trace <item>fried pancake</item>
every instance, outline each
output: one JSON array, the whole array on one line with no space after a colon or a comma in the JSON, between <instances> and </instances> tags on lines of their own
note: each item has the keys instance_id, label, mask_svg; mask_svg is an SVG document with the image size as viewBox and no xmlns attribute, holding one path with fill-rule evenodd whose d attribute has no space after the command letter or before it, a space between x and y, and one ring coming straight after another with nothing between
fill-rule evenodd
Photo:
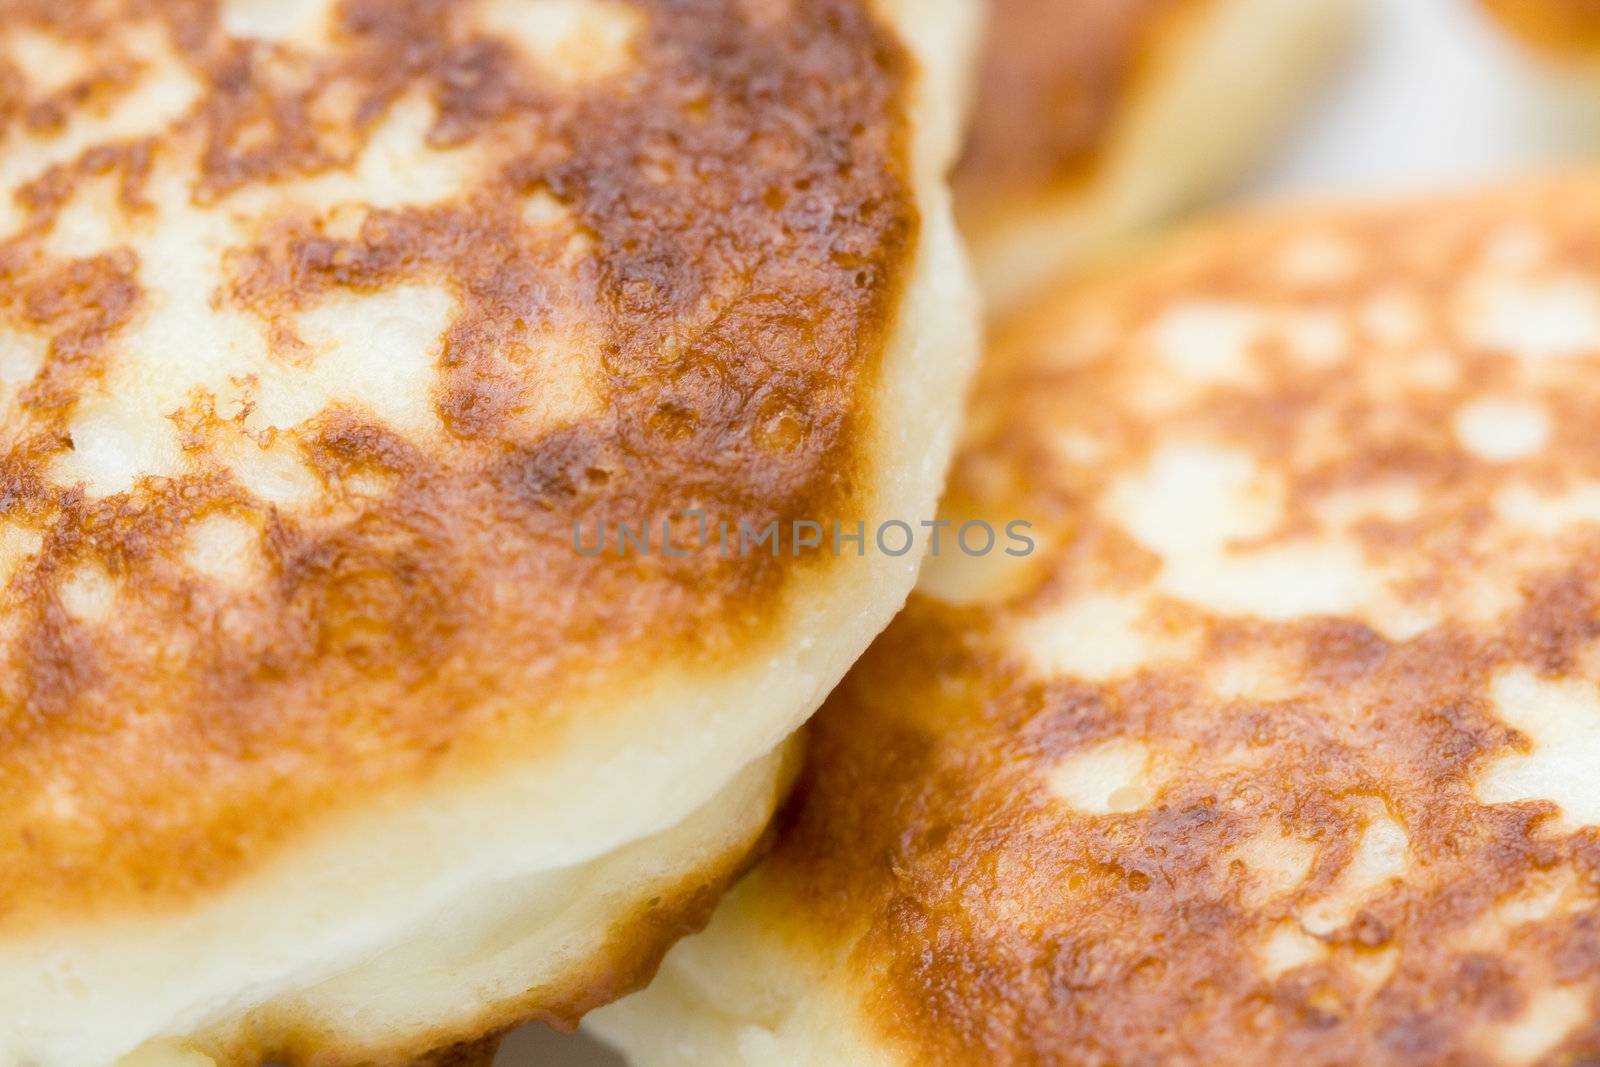
<instances>
[{"instance_id":1,"label":"fried pancake","mask_svg":"<svg viewBox=\"0 0 1600 1067\"><path fill-rule=\"evenodd\" d=\"M1600 1054L1600 405L1600 173L1444 201L1225 222L1051 297L1003 327L993 346L945 512L952 520L1028 518L1036 552L932 561L913 599L814 719L811 754L771 855L725 899L706 933L679 943L650 989L596 1014L595 1026L643 1064L1567 1064Z\"/></svg>"},{"instance_id":2,"label":"fried pancake","mask_svg":"<svg viewBox=\"0 0 1600 1067\"><path fill-rule=\"evenodd\" d=\"M1218 191L1241 170L1296 108L1340 45L1355 6L1352 0L993 0L986 54L979 79L971 141L956 174L957 208L986 297L998 308L1013 306L1060 270Z\"/></svg>"},{"instance_id":3,"label":"fried pancake","mask_svg":"<svg viewBox=\"0 0 1600 1067\"><path fill-rule=\"evenodd\" d=\"M43 1067L172 1062L393 1063L537 1016L565 1023L642 981L671 940L697 923L757 838L785 783L783 743L905 599L917 562L876 548L726 550L690 541L695 517L751 527L931 516L975 344L977 317L945 190L975 13L963 0L12 0L0 6L0 1022L0 1063Z\"/></svg>"}]
</instances>

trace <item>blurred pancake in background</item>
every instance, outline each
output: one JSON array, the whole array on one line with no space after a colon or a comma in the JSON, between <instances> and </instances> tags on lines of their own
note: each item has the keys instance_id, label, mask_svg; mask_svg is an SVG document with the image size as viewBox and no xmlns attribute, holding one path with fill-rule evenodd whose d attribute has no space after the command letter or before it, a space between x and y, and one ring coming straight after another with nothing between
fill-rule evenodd
<instances>
[{"instance_id":1,"label":"blurred pancake in background","mask_svg":"<svg viewBox=\"0 0 1600 1067\"><path fill-rule=\"evenodd\" d=\"M706 932L677 945L650 989L599 1012L592 1024L643 1067L697 1064L1293 1063L1566 1065L1600 1055L1600 423L1600 173L1438 201L1275 215L1214 225L1047 297L997 331L944 511L951 521L1030 519L1037 552L932 560L915 596L813 720L810 756L769 858L730 893Z\"/></svg>"},{"instance_id":2,"label":"blurred pancake in background","mask_svg":"<svg viewBox=\"0 0 1600 1067\"><path fill-rule=\"evenodd\" d=\"M1482 7L1529 52L1546 84L1550 114L1547 121L1557 125L1558 133L1568 140L1577 140L1584 149L1600 154L1600 4L1592 0L1479 0Z\"/></svg>"},{"instance_id":3,"label":"blurred pancake in background","mask_svg":"<svg viewBox=\"0 0 1600 1067\"><path fill-rule=\"evenodd\" d=\"M918 561L877 551L719 551L714 530L931 517L976 347L977 313L946 190L977 13L968 0L462 0L16 0L0 6L0 908L0 1063L36 1067L397 1063L446 1045L437 1063L487 1052L484 1036L531 1017L565 1024L646 980L668 943L700 922L759 836L791 775L787 739L904 601Z\"/></svg>"},{"instance_id":4,"label":"blurred pancake in background","mask_svg":"<svg viewBox=\"0 0 1600 1067\"><path fill-rule=\"evenodd\" d=\"M979 75L971 139L956 176L958 213L986 295L997 308L1009 307L1064 268L1225 188L1292 116L1339 52L1358 6L1356 0L993 0L984 61Z\"/></svg>"},{"instance_id":5,"label":"blurred pancake in background","mask_svg":"<svg viewBox=\"0 0 1600 1067\"><path fill-rule=\"evenodd\" d=\"M1551 56L1582 62L1600 63L1600 4L1592 0L1479 0L1480 4L1503 25L1530 45Z\"/></svg>"}]
</instances>

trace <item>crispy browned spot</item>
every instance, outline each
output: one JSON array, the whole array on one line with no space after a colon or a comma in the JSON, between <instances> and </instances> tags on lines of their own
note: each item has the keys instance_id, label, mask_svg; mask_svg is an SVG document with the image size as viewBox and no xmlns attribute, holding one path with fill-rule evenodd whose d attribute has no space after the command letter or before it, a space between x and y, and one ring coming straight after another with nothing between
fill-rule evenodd
<instances>
[{"instance_id":1,"label":"crispy browned spot","mask_svg":"<svg viewBox=\"0 0 1600 1067\"><path fill-rule=\"evenodd\" d=\"M49 345L41 370L21 390L0 438L0 518L41 541L4 586L0 701L0 927L56 915L173 902L233 877L320 815L442 768L558 743L562 711L599 680L637 678L667 655L708 666L760 633L796 567L766 555L583 559L571 550L571 525L657 517L687 506L750 522L849 515L869 469L861 448L878 352L916 232L898 117L906 63L896 44L851 0L794 0L753 27L748 5L728 0L629 0L644 22L629 69L578 88L561 83L472 22L473 5L432 0L346 0L325 49L229 38L210 0L20 0L0 6L0 37L29 28L91 53L85 74L42 96L10 65L0 71L0 134L39 136L115 105L142 68L115 31L148 21L203 87L198 103L155 136L89 147L18 191L21 228L0 247L0 326ZM308 367L319 357L295 331L293 316L343 295L378 293L407 282L444 286L459 303L445 333L432 401L438 431L408 434L354 407L333 404L297 428L265 436L245 432L250 403L225 410L204 394L171 415L183 451L182 470L100 498L49 477L86 390L114 369L126 331L149 312L138 254L124 245L72 259L46 247L52 220L74 193L108 176L127 219L149 210L150 174L185 167L191 205L225 212L254 190L351 168L370 134L405 97L436 108L427 144L483 152L468 193L429 205L374 209L354 223L284 210L219 258L210 306L247 316L268 339L273 366ZM531 383L561 343L596 356L595 408L563 424L528 427ZM261 572L241 588L200 575L182 561L183 541L202 519L234 518L259 539ZM272 444L309 469L315 500L306 508L277 507L239 483L222 453ZM89 620L68 611L69 581L85 568L114 591L114 610ZM576 234L557 241L524 216L533 195L551 198L576 219ZM780 414L789 430L776 441L766 431Z\"/></svg>"}]
</instances>

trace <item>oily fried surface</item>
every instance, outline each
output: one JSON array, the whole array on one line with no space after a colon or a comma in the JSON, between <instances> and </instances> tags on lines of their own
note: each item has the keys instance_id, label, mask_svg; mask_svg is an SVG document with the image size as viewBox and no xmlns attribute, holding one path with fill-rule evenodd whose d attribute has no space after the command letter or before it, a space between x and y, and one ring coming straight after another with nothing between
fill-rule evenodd
<instances>
[{"instance_id":1,"label":"oily fried surface","mask_svg":"<svg viewBox=\"0 0 1600 1067\"><path fill-rule=\"evenodd\" d=\"M225 882L316 821L438 770L560 746L563 710L601 687L627 686L663 660L712 665L760 633L798 572L826 564L765 554L585 558L572 550L572 529L667 515L684 506L752 522L846 515L874 472L863 450L879 355L918 230L902 157L906 58L860 4L843 0L462 0L215 0L16 0L0 15L0 583L0 927L181 900Z\"/></svg>"},{"instance_id":2,"label":"oily fried surface","mask_svg":"<svg viewBox=\"0 0 1600 1067\"><path fill-rule=\"evenodd\" d=\"M1031 519L1039 550L1024 558L955 559L925 574L922 589L815 720L812 755L771 857L745 891L785 939L848 958L836 975L876 1036L915 1063L1568 1063L1600 1055L1600 787L1600 195L1592 174L1449 202L1228 223L1064 292L1000 331L946 508L950 518Z\"/></svg>"}]
</instances>

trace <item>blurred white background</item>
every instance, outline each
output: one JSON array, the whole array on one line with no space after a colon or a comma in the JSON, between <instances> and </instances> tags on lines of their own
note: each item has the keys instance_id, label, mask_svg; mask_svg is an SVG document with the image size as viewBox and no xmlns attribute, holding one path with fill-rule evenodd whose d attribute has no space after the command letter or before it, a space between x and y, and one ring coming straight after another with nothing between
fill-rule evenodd
<instances>
[{"instance_id":1,"label":"blurred white background","mask_svg":"<svg viewBox=\"0 0 1600 1067\"><path fill-rule=\"evenodd\" d=\"M1270 200L1416 191L1455 187L1575 160L1586 154L1585 145L1600 153L1600 128L1573 107L1572 87L1538 64L1479 14L1471 0L1369 0L1365 24L1333 78L1298 125L1232 199L1234 205ZM504 1042L496 1067L621 1067L621 1059L583 1035L561 1036L540 1027L525 1027Z\"/></svg>"},{"instance_id":2,"label":"blurred white background","mask_svg":"<svg viewBox=\"0 0 1600 1067\"><path fill-rule=\"evenodd\" d=\"M1334 78L1298 128L1282 141L1274 159L1245 187L1240 199L1422 190L1460 186L1581 158L1587 145L1600 150L1600 127L1594 126L1597 110L1575 107L1575 79L1542 66L1480 13L1473 0L1367 0L1367 18Z\"/></svg>"}]
</instances>

